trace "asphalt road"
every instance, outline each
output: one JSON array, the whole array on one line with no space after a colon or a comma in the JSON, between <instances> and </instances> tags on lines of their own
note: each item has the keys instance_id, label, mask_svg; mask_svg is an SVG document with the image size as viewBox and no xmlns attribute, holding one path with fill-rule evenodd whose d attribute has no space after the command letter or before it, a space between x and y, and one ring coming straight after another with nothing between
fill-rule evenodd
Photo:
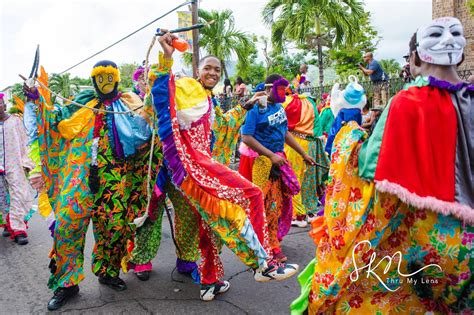
<instances>
[{"instance_id":1,"label":"asphalt road","mask_svg":"<svg viewBox=\"0 0 474 315\"><path fill-rule=\"evenodd\" d=\"M132 273L121 275L129 287L126 291L116 292L100 284L90 270L91 254L94 240L91 225L87 234L85 260L86 279L80 284L80 293L59 311L70 314L251 314L288 314L291 301L298 296L300 290L296 277L280 282L259 283L253 280L253 275L226 247L222 254L225 271L225 279L230 280L231 286L229 291L210 302L202 302L199 298L199 286L192 283L192 280L173 271L176 258L167 219L163 219L163 239L157 256L153 261L154 269L149 281L143 283ZM53 293L47 288L49 273L47 266L49 262L48 255L52 242L51 238L44 222L39 215L34 215L29 224L29 244L21 247L8 239L0 238L0 314L40 314L47 313L46 305ZM307 233L309 229L293 228L283 241L282 247L290 262L300 264L300 270L314 257L315 248Z\"/></svg>"}]
</instances>

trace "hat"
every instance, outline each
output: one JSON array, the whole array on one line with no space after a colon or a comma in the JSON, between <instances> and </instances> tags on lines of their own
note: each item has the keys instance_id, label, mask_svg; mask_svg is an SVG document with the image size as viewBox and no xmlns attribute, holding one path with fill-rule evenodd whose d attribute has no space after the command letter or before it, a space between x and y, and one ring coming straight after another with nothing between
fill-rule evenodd
<instances>
[{"instance_id":1,"label":"hat","mask_svg":"<svg viewBox=\"0 0 474 315\"><path fill-rule=\"evenodd\" d=\"M336 117L340 109L347 108L357 108L361 109L366 105L367 100L364 89L358 82L357 78L354 75L350 75L348 79L349 79L349 83L344 90L341 91L339 88L339 84L337 82L333 87L331 93L331 108L335 117Z\"/></svg>"},{"instance_id":2,"label":"hat","mask_svg":"<svg viewBox=\"0 0 474 315\"><path fill-rule=\"evenodd\" d=\"M261 83L259 83L253 90L253 92L257 92L264 91L265 89L265 83L263 82Z\"/></svg>"}]
</instances>

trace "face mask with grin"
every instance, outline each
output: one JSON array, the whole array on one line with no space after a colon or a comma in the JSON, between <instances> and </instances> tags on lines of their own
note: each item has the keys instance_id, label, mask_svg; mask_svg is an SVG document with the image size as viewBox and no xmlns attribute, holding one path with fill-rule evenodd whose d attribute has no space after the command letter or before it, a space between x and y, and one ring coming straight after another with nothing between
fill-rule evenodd
<instances>
[{"instance_id":1,"label":"face mask with grin","mask_svg":"<svg viewBox=\"0 0 474 315\"><path fill-rule=\"evenodd\" d=\"M463 34L463 27L458 19L451 17L443 17L434 20L429 24L419 28L417 32L417 51L421 60L427 63L439 65L457 65L462 59L463 50L466 44L466 40Z\"/></svg>"}]
</instances>

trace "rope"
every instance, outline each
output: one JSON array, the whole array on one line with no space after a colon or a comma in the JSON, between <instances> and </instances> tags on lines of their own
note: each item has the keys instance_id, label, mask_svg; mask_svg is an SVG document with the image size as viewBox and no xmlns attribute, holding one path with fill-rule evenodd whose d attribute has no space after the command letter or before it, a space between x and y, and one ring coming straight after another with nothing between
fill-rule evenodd
<instances>
[{"instance_id":1,"label":"rope","mask_svg":"<svg viewBox=\"0 0 474 315\"><path fill-rule=\"evenodd\" d=\"M148 23L142 27L138 29L124 37L110 45L96 53L92 55L63 71L58 74L62 74L74 68L88 60L98 55L103 52L119 43L140 31L157 21L159 20L185 5L191 4L196 1L194 0L190 0L192 1L187 1L179 5L161 16Z\"/></svg>"},{"instance_id":2,"label":"rope","mask_svg":"<svg viewBox=\"0 0 474 315\"><path fill-rule=\"evenodd\" d=\"M37 80L35 81L38 82L41 87L45 89L58 98L59 98L76 106L89 109L96 112L100 112L114 114L132 114L137 110L143 107L144 106L141 106L133 110L125 111L114 111L97 108L89 107L85 105L81 104L69 99L65 98L58 94L54 92L46 86L41 82Z\"/></svg>"},{"instance_id":3,"label":"rope","mask_svg":"<svg viewBox=\"0 0 474 315\"><path fill-rule=\"evenodd\" d=\"M43 83L36 79L35 81L38 82L41 87L45 89L58 98L59 98L76 106L83 108L87 108L92 110L96 112L100 112L114 114L134 114L134 112L144 107L143 105L136 108L132 110L124 111L113 111L97 108L92 108L69 99L63 97L57 93L53 91L43 84ZM148 70L149 56L154 45L156 38L154 35L147 52L145 64L146 65L144 75L146 79L148 75ZM149 80L145 79L146 91L148 91L149 86L147 81Z\"/></svg>"}]
</instances>

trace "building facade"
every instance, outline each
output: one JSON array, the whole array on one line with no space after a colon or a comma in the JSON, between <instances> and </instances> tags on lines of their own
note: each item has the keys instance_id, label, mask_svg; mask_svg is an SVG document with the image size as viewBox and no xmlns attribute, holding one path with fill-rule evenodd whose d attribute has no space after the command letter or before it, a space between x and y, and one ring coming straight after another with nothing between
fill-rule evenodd
<instances>
[{"instance_id":1,"label":"building facade","mask_svg":"<svg viewBox=\"0 0 474 315\"><path fill-rule=\"evenodd\" d=\"M433 19L438 17L449 16L457 17L463 25L467 44L465 50L465 59L463 63L459 68L459 70L469 70L474 71L474 18L469 3L474 0L432 0L432 15Z\"/></svg>"}]
</instances>

